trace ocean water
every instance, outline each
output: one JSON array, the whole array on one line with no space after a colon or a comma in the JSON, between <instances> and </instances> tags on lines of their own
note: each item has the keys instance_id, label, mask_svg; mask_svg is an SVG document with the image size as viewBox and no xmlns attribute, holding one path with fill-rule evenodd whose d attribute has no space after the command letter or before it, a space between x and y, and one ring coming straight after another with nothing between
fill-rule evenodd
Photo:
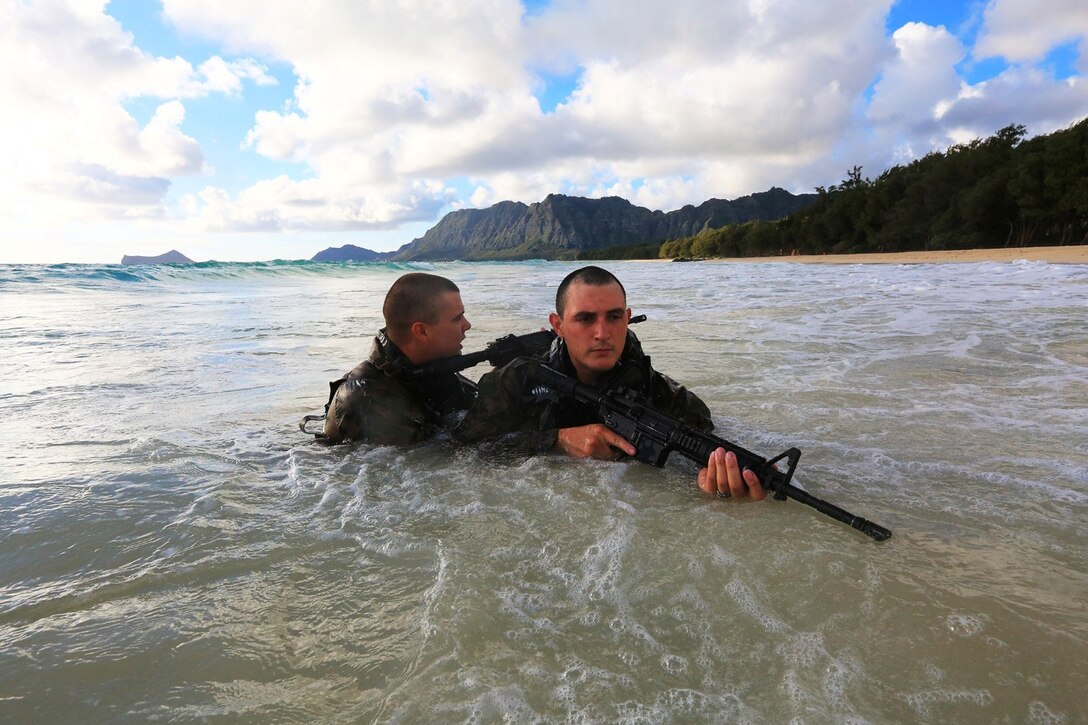
<instances>
[{"instance_id":1,"label":"ocean water","mask_svg":"<svg viewBox=\"0 0 1088 725\"><path fill-rule=\"evenodd\" d=\"M405 270L434 270L460 284L472 324L466 352L504 334L541 328L569 263L346 265L285 262L178 266L0 265L0 722L237 721L300 722L797 722L1075 723L1088 721L1088 324L1088 266L1027 263L892 266L694 263L609 263L627 286L630 305L650 320L635 328L656 366L694 389L714 412L719 435L768 456L795 445L803 451L795 484L894 530L881 544L794 501L739 502L704 496L693 486L694 468L678 457L665 468L547 456L497 461L439 440L408 448L315 445L296 428L299 418L324 406L328 382L366 357L387 286Z\"/></svg>"}]
</instances>

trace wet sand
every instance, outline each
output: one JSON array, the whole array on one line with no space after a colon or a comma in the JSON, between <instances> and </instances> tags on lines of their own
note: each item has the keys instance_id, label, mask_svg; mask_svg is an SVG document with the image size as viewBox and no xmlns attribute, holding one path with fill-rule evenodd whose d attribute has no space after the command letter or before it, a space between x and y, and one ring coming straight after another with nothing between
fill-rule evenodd
<instances>
[{"instance_id":1,"label":"wet sand","mask_svg":"<svg viewBox=\"0 0 1088 725\"><path fill-rule=\"evenodd\" d=\"M1051 263L1088 264L1088 245L1072 246L1026 247L938 251L921 251L894 253L803 255L773 257L725 258L725 261L738 262L785 262L832 264L910 264L933 263L1004 262L1020 260L1043 261Z\"/></svg>"}]
</instances>

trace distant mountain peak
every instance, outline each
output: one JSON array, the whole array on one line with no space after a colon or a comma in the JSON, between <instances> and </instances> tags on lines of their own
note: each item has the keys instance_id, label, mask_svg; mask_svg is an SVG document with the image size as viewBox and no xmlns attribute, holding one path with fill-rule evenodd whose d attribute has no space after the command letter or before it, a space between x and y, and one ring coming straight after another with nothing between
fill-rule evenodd
<instances>
[{"instance_id":1,"label":"distant mountain peak","mask_svg":"<svg viewBox=\"0 0 1088 725\"><path fill-rule=\"evenodd\" d=\"M672 212L652 211L616 196L593 199L552 193L530 205L504 200L486 209L460 209L447 214L423 236L401 247L392 258L398 260L473 260L546 258L553 259L572 258L581 251L662 242L737 223L778 219L815 203L816 194L795 195L774 186L767 191L732 200L711 199L697 206L689 205Z\"/></svg>"}]
</instances>

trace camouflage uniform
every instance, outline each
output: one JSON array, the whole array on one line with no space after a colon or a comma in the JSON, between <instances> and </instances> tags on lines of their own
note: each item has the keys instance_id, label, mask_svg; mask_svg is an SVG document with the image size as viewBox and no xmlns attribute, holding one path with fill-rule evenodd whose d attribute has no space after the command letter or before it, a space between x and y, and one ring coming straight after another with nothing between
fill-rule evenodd
<instances>
[{"instance_id":1,"label":"camouflage uniform","mask_svg":"<svg viewBox=\"0 0 1088 725\"><path fill-rule=\"evenodd\" d=\"M493 451L520 454L533 454L551 451L555 448L559 429L602 422L595 408L569 399L553 402L546 388L534 384L529 375L529 358L518 358L504 367L485 374L480 380L477 401L451 435L459 443L485 442L485 446ZM652 407L703 431L713 431L713 424L709 409L699 398L671 378L654 370L634 333L628 330L624 350L617 365L593 385L602 391L621 386L636 390L646 396ZM562 340L557 338L548 354L546 365L571 377L576 375Z\"/></svg>"},{"instance_id":2,"label":"camouflage uniform","mask_svg":"<svg viewBox=\"0 0 1088 725\"><path fill-rule=\"evenodd\" d=\"M326 442L363 441L384 445L406 445L429 438L446 426L446 418L453 412L466 409L475 398L475 384L457 373L439 373L416 379L409 374L410 362L400 349L387 337L383 328L375 338L369 358L339 380L329 383L333 390L326 413L324 435Z\"/></svg>"}]
</instances>

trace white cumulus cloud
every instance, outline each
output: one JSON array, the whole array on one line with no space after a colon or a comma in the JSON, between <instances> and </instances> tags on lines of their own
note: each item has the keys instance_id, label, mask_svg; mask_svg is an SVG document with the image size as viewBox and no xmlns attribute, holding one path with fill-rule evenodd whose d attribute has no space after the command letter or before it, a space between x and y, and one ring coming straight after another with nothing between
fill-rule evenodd
<instances>
[{"instance_id":1,"label":"white cumulus cloud","mask_svg":"<svg viewBox=\"0 0 1088 725\"><path fill-rule=\"evenodd\" d=\"M430 207L446 193L446 180L463 176L474 180L473 201L510 198L533 202L552 192L603 194L632 189L634 200L668 208L695 200L697 196L747 193L749 183L781 183L782 167L815 162L834 145L887 49L882 30L889 1L847 0L831 7L794 0L754 3L683 0L665 5L653 2L560 2L531 18L515 0L454 4L391 1L364 8L348 0L311 6L279 6L271 13L257 0L239 0L226 8L209 0L168 0L163 7L170 21L187 32L202 33L243 53L259 53L291 63L299 80L290 107L257 112L247 146L272 159L306 163L327 186L326 211L354 208L337 202L337 190L386 187L384 198L416 199ZM534 94L552 68L578 73L577 90L552 112L544 113ZM386 221L418 217L418 211L399 204L377 203L372 206L397 215ZM286 220L282 209L256 216ZM329 228L355 220L328 217ZM417 193L420 188L436 190L433 200Z\"/></svg>"},{"instance_id":2,"label":"white cumulus cloud","mask_svg":"<svg viewBox=\"0 0 1088 725\"><path fill-rule=\"evenodd\" d=\"M49 221L67 218L165 218L163 203L173 178L204 173L206 160L198 140L183 130L186 111L182 101L215 92L237 93L243 78L262 85L273 81L259 64L249 59L227 62L216 55L195 68L187 59L155 57L135 46L133 36L107 13L107 3L54 0L29 3L16 0L0 0L0 150L11 171L0 179L0 213L5 217L37 217ZM147 98L160 100L150 118L141 125L128 109L128 102Z\"/></svg>"},{"instance_id":3,"label":"white cumulus cloud","mask_svg":"<svg viewBox=\"0 0 1088 725\"><path fill-rule=\"evenodd\" d=\"M836 182L856 163L872 176L888 166L1018 122L1034 133L1055 130L1088 115L1084 46L1088 17L1084 0L992 0L976 6L975 22L958 29L911 22L887 32L892 0L553 0L530 11L518 0L407 0L270 3L260 0L163 0L161 19L179 37L217 51L197 57L164 57L150 53L111 16L105 0L0 1L0 147L11 171L0 183L0 214L121 218L163 219L163 229L180 221L189 232L387 230L437 219L443 209L511 199L534 203L550 193L620 195L650 208L673 209L712 197L731 198L777 185L799 192ZM245 115L248 125L232 142L232 169L209 175L210 148L224 140L195 120L211 99ZM1057 78L1046 57L1057 47L1078 49L1081 75ZM261 89L277 82L268 68L295 83L272 101ZM995 57L1003 71L973 80L968 71ZM185 184L186 194L170 198L179 180L203 175L209 181ZM564 92L542 104L541 96L558 88Z\"/></svg>"},{"instance_id":4,"label":"white cumulus cloud","mask_svg":"<svg viewBox=\"0 0 1088 725\"><path fill-rule=\"evenodd\" d=\"M1028 61L1041 59L1055 46L1071 42L1079 43L1083 54L1085 39L1088 35L1088 4L1082 0L1051 0L1041 3L1036 0L991 0L986 7L982 31L976 45L975 54L980 57L1000 56L1014 62ZM1082 73L1085 67L1082 54Z\"/></svg>"}]
</instances>

